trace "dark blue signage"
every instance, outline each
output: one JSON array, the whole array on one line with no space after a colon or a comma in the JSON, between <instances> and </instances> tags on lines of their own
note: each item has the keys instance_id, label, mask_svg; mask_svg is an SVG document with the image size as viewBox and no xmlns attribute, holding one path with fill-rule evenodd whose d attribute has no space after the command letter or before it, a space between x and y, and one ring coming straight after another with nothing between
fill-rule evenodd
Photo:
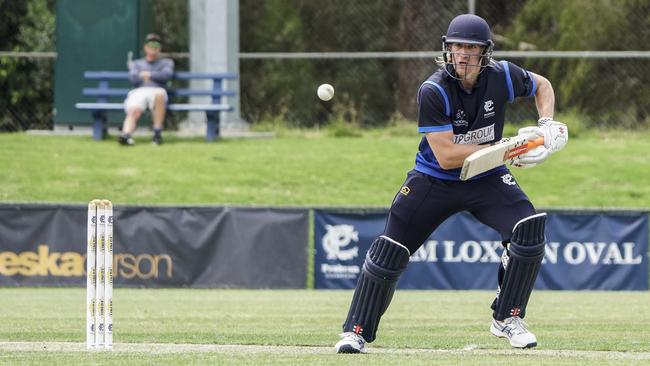
<instances>
[{"instance_id":1,"label":"dark blue signage","mask_svg":"<svg viewBox=\"0 0 650 366\"><path fill-rule=\"evenodd\" d=\"M549 212L546 229L547 241L546 252L542 268L536 282L536 288L558 290L648 290L648 215L644 213L615 213ZM397 287L405 289L497 289L496 275L501 259L502 248L500 236L492 229L480 223L467 213L460 213L445 221L411 257L409 266L400 279ZM373 240L382 233L387 215L386 211L372 212L325 210L315 210L314 220L315 266L315 288L354 288L365 254Z\"/></svg>"}]
</instances>

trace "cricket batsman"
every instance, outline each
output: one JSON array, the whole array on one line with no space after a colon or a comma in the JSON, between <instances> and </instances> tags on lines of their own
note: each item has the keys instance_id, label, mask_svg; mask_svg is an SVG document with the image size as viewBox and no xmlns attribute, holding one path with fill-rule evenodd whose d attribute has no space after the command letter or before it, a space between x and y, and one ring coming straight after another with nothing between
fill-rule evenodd
<instances>
[{"instance_id":1,"label":"cricket batsman","mask_svg":"<svg viewBox=\"0 0 650 366\"><path fill-rule=\"evenodd\" d=\"M504 250L497 274L498 284L496 296L491 306L492 316L490 332L495 336L507 339L513 347L524 348L537 346L537 339L524 322L527 306L545 251L545 213L539 213L504 164L465 181L458 179L464 159L474 152L501 140L504 127L506 105L521 97L534 97L539 118L537 126L521 128L518 133L533 138L543 137L545 145L536 147L512 162L515 167L531 167L540 164L567 144L568 130L565 124L554 120L554 93L551 83L545 77L526 70L510 62L492 60L493 44L489 24L479 16L464 13L452 20L442 41L442 57L437 60L440 68L423 83L418 91L418 130L423 134L413 169L408 173L405 181L393 200L383 234L376 238L369 249L344 323L340 341L335 346L337 353L366 353L366 343L374 342L381 317L389 306L399 278L408 265L410 257L442 222L455 213L467 211L479 221L501 233Z\"/></svg>"}]
</instances>

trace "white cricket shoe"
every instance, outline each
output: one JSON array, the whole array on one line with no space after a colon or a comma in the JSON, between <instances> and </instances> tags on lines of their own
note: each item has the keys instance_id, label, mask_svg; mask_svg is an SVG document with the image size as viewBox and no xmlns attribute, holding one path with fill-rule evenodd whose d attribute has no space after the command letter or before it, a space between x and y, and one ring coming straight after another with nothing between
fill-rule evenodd
<instances>
[{"instance_id":1,"label":"white cricket shoe","mask_svg":"<svg viewBox=\"0 0 650 366\"><path fill-rule=\"evenodd\" d=\"M365 346L366 342L362 336L357 334L353 332L346 332L341 334L340 333L341 340L335 344L335 348L338 353L366 353L367 351Z\"/></svg>"},{"instance_id":2,"label":"white cricket shoe","mask_svg":"<svg viewBox=\"0 0 650 366\"><path fill-rule=\"evenodd\" d=\"M520 317L515 316L505 319L503 322L493 319L490 329L490 332L494 335L501 338L508 338L511 345L517 348L528 348L537 346L537 341L535 335L527 330L526 325Z\"/></svg>"}]
</instances>

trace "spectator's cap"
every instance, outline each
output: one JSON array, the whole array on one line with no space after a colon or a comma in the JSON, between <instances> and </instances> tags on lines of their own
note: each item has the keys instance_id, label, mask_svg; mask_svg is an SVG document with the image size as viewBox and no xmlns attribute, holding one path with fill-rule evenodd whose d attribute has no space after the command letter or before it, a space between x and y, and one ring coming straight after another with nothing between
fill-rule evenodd
<instances>
[{"instance_id":1,"label":"spectator's cap","mask_svg":"<svg viewBox=\"0 0 650 366\"><path fill-rule=\"evenodd\" d=\"M146 35L145 40L145 45L154 48L158 48L159 50L162 46L162 42L161 38L158 34L154 33L150 33Z\"/></svg>"}]
</instances>

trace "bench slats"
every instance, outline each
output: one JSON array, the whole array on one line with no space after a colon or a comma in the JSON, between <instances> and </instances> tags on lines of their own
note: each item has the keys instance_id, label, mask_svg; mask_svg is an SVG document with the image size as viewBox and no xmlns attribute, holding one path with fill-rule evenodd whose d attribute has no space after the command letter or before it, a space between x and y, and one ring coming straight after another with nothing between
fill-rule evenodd
<instances>
[{"instance_id":1,"label":"bench slats","mask_svg":"<svg viewBox=\"0 0 650 366\"><path fill-rule=\"evenodd\" d=\"M75 108L83 110L124 110L124 103L101 103L76 103Z\"/></svg>"},{"instance_id":2,"label":"bench slats","mask_svg":"<svg viewBox=\"0 0 650 366\"><path fill-rule=\"evenodd\" d=\"M177 89L168 91L170 96L228 96L232 97L236 95L235 90L207 90L185 89Z\"/></svg>"},{"instance_id":3,"label":"bench slats","mask_svg":"<svg viewBox=\"0 0 650 366\"><path fill-rule=\"evenodd\" d=\"M98 80L96 79L111 80L128 80L128 71L87 71L83 73L85 79L91 79Z\"/></svg>"},{"instance_id":4,"label":"bench slats","mask_svg":"<svg viewBox=\"0 0 650 366\"><path fill-rule=\"evenodd\" d=\"M176 89L174 90L168 90L168 96L175 96L183 97L188 96L229 96L231 97L236 95L235 91L231 90L209 90L187 89ZM81 91L84 96L95 97L126 97L128 93L131 89L121 88L103 88L85 88Z\"/></svg>"},{"instance_id":5,"label":"bench slats","mask_svg":"<svg viewBox=\"0 0 650 366\"><path fill-rule=\"evenodd\" d=\"M81 93L85 96L96 97L126 97L130 89L122 88L83 88Z\"/></svg>"},{"instance_id":6,"label":"bench slats","mask_svg":"<svg viewBox=\"0 0 650 366\"><path fill-rule=\"evenodd\" d=\"M212 97L212 104L169 103L166 108L170 111L201 111L206 112L207 122L206 140L211 141L218 137L219 131L219 114L214 112L229 112L234 110L233 106L220 103L221 97L231 97L236 96L235 90L222 90L223 80L234 80L239 77L236 73L185 72L174 72L172 79L183 80L203 79L208 81L212 80L211 86L204 89L180 88L168 90L168 95L181 97L196 96L203 96ZM98 86L93 88L82 88L82 96L97 98L97 102L82 102L74 104L77 109L93 111L93 138L98 140L104 137L106 129L106 111L124 111L124 102L107 102L108 98L126 97L131 89L123 88L111 88L109 84L110 80L128 80L129 73L125 71L85 71L84 78L88 80L94 80L98 81Z\"/></svg>"},{"instance_id":7,"label":"bench slats","mask_svg":"<svg viewBox=\"0 0 650 366\"><path fill-rule=\"evenodd\" d=\"M210 111L231 111L235 109L231 106L226 104L169 104L167 107L168 110L175 111L199 111L203 110Z\"/></svg>"},{"instance_id":8,"label":"bench slats","mask_svg":"<svg viewBox=\"0 0 650 366\"><path fill-rule=\"evenodd\" d=\"M225 104L167 104L167 110L176 111L231 111L235 109L232 106ZM124 110L124 103L75 103L75 108L83 110Z\"/></svg>"},{"instance_id":9,"label":"bench slats","mask_svg":"<svg viewBox=\"0 0 650 366\"><path fill-rule=\"evenodd\" d=\"M221 73L199 72L174 72L174 78L182 80L199 79L227 79L232 80L237 79L238 75L234 73Z\"/></svg>"},{"instance_id":10,"label":"bench slats","mask_svg":"<svg viewBox=\"0 0 650 366\"><path fill-rule=\"evenodd\" d=\"M235 80L238 76L234 73L221 73L199 72L175 72L173 75L173 79L187 80L194 79L222 79ZM83 78L96 80L100 79L109 80L128 79L128 71L86 71Z\"/></svg>"}]
</instances>

